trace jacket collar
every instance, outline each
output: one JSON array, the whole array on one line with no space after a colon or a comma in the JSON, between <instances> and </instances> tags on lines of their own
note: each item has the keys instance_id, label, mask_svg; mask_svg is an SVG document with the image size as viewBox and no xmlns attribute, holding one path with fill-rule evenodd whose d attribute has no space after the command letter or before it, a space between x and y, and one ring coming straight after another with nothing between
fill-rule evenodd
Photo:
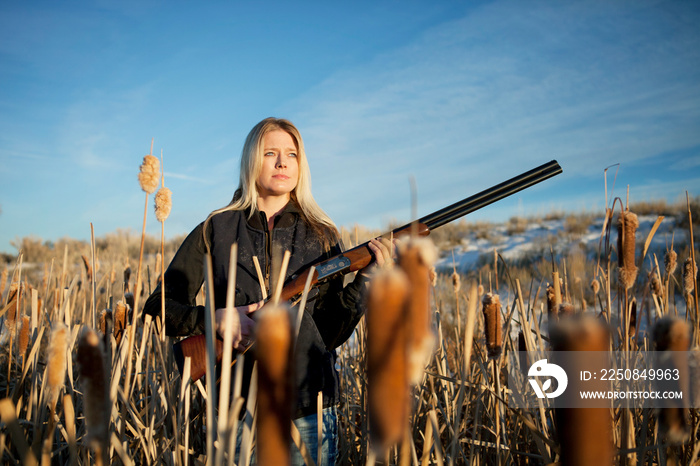
<instances>
[{"instance_id":1,"label":"jacket collar","mask_svg":"<svg viewBox=\"0 0 700 466\"><path fill-rule=\"evenodd\" d=\"M300 209L294 200L290 200L281 212L275 219L275 228L287 228L293 226L301 215L301 211ZM247 223L253 228L259 230L265 230L266 228L265 224L266 218L263 212L256 210L250 216L250 208L246 213Z\"/></svg>"}]
</instances>

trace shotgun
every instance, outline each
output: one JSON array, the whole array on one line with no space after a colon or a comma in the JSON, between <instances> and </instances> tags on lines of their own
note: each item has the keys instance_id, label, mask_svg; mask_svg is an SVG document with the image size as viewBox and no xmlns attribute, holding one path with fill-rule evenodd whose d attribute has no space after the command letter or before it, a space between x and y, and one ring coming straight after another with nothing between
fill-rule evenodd
<instances>
[{"instance_id":1,"label":"shotgun","mask_svg":"<svg viewBox=\"0 0 700 466\"><path fill-rule=\"evenodd\" d=\"M412 234L426 236L434 229L451 222L488 205L561 173L562 169L556 160L549 162L483 191L391 231L381 236L387 239ZM310 286L316 286L333 277L354 272L364 268L372 262L373 256L367 242L324 261L314 264L284 285L280 297L280 301L290 301L302 294L310 272L313 273ZM173 344L174 356L181 374L183 373L184 361L186 357L191 357L191 377L194 382L206 374L206 335L194 335ZM220 364L223 354L223 340L217 336L215 341L216 361Z\"/></svg>"}]
</instances>

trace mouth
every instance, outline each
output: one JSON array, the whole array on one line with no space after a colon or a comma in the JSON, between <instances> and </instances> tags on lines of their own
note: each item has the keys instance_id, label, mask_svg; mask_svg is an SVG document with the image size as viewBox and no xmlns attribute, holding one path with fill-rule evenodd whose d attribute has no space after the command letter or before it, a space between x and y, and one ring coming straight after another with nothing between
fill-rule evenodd
<instances>
[{"instance_id":1,"label":"mouth","mask_svg":"<svg viewBox=\"0 0 700 466\"><path fill-rule=\"evenodd\" d=\"M289 176L282 174L278 174L273 176L274 179L283 180L288 180L289 178Z\"/></svg>"}]
</instances>

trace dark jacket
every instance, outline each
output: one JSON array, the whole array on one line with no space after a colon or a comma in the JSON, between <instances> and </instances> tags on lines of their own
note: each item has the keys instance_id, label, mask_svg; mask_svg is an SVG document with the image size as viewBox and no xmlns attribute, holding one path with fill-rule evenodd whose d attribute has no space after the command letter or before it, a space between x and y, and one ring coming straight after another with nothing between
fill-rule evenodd
<instances>
[{"instance_id":1,"label":"dark jacket","mask_svg":"<svg viewBox=\"0 0 700 466\"><path fill-rule=\"evenodd\" d=\"M274 275L271 258L287 250L291 253L285 281L317 262L322 261L342 251L338 243L325 252L319 235L307 225L293 201L276 218L272 233L268 229L267 218L263 212L255 212L249 219L246 211L227 211L213 216L207 226L213 265L214 299L216 308L225 308L231 244L238 243L235 300L235 307L262 301L262 292L252 257L257 256L266 281L266 287L270 286L270 275ZM337 404L339 383L335 368L336 348L349 338L363 313L362 292L364 279L358 274L354 281L343 288L343 277L334 278L309 294L296 344L295 363L295 379L297 402L295 418L316 412L317 392L322 391L324 408ZM166 333L171 336L186 336L204 333L204 306L195 306L195 298L204 280L203 262L206 252L202 223L191 232L180 247L165 273ZM160 284L145 303L145 311L155 317L161 314ZM243 396L247 396L247 389L254 359L250 351L246 353L243 384Z\"/></svg>"}]
</instances>

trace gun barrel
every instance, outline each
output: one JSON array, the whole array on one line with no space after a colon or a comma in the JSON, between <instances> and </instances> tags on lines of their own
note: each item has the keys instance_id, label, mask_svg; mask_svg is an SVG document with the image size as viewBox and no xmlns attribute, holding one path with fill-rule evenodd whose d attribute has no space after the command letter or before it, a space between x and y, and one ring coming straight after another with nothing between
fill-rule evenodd
<instances>
[{"instance_id":1,"label":"gun barrel","mask_svg":"<svg viewBox=\"0 0 700 466\"><path fill-rule=\"evenodd\" d=\"M448 223L499 200L541 182L562 172L562 169L555 159L549 162L483 191L419 219L418 222L426 225L431 230Z\"/></svg>"}]
</instances>

